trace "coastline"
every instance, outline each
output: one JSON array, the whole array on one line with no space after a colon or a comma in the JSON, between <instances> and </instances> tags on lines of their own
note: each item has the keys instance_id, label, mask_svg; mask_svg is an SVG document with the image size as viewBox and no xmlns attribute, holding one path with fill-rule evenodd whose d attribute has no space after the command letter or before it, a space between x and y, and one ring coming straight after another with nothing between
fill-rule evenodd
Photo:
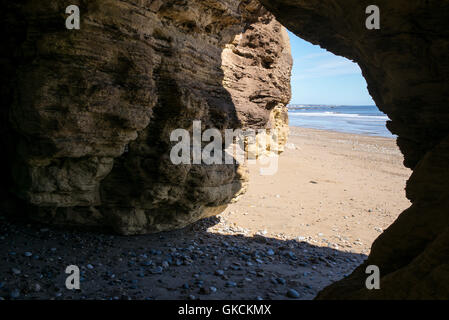
<instances>
[{"instance_id":1,"label":"coastline","mask_svg":"<svg viewBox=\"0 0 449 320\"><path fill-rule=\"evenodd\" d=\"M289 108L289 125L298 127L322 130L329 130L344 133L348 133L393 138L398 138L387 129L386 124L390 119L386 114L380 111L378 107L374 106L308 106L301 108Z\"/></svg>"},{"instance_id":2,"label":"coastline","mask_svg":"<svg viewBox=\"0 0 449 320\"><path fill-rule=\"evenodd\" d=\"M397 136L384 136L367 134L346 132L330 129L321 129L305 127L290 125L289 127L292 132L292 130L294 131L298 129L302 129L308 131L315 132L316 134L323 133L332 133L342 135L356 136L367 137L371 137L383 139L394 140L394 142L397 138ZM352 137L347 137L347 138L351 138Z\"/></svg>"}]
</instances>

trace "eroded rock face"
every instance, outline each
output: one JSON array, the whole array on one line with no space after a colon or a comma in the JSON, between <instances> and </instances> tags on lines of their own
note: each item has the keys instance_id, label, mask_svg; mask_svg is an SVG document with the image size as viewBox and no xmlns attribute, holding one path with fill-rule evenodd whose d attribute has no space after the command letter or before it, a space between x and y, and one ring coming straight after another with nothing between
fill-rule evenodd
<instances>
[{"instance_id":1,"label":"eroded rock face","mask_svg":"<svg viewBox=\"0 0 449 320\"><path fill-rule=\"evenodd\" d=\"M2 7L2 26L5 38L0 57L5 70L2 79L2 145L8 156L1 168L6 178L2 183L5 204L14 212L19 204L35 219L58 224L109 226L123 234L148 233L183 227L201 218L220 213L228 203L245 191L246 181L245 167L236 165L173 165L169 157L172 144L169 134L175 129L182 128L192 131L193 120L201 120L203 129L282 128L281 143L286 137L286 105L290 98L290 84L291 58L288 37L283 27L256 1L221 0L73 1L81 10L81 30L66 30L66 0L9 2ZM18 200L11 205L12 197Z\"/></svg>"},{"instance_id":2,"label":"eroded rock face","mask_svg":"<svg viewBox=\"0 0 449 320\"><path fill-rule=\"evenodd\" d=\"M414 172L407 185L407 197L414 203L374 243L368 260L347 278L325 289L317 298L323 299L364 298L414 299L427 298L449 298L449 114L447 106L449 98L449 3L445 1L413 1L401 0L395 1L381 0L374 2L381 9L381 30L369 30L365 29L365 10L372 1L356 0L341 1L333 0L260 0L282 24L304 39L357 62L360 66L367 81L369 91L382 111L388 114L391 120L388 125L389 129L398 136L398 144L404 154L406 166L412 168ZM366 276L365 270L368 265L378 265L381 273L381 290L366 290L365 285Z\"/></svg>"}]
</instances>

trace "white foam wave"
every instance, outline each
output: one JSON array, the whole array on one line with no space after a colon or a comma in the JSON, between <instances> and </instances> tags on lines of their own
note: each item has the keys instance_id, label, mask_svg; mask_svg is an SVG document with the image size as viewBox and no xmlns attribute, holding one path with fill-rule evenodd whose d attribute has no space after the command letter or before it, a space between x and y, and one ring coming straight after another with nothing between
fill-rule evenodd
<instances>
[{"instance_id":1,"label":"white foam wave","mask_svg":"<svg viewBox=\"0 0 449 320\"><path fill-rule=\"evenodd\" d=\"M389 120L388 116L372 116L356 114L347 114L331 112L322 112L318 113L314 112L309 112L311 113L289 113L289 116L306 117L324 117L322 116L335 117L356 118L361 119L372 120L376 119L377 120L382 120L386 121Z\"/></svg>"}]
</instances>

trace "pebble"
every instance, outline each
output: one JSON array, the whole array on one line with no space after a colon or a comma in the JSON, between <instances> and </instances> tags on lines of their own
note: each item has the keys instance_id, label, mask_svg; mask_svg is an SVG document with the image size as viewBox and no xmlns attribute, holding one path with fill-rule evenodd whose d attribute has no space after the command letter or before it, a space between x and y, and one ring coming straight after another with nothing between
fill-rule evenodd
<instances>
[{"instance_id":1,"label":"pebble","mask_svg":"<svg viewBox=\"0 0 449 320\"><path fill-rule=\"evenodd\" d=\"M297 260L297 258L295 254L292 252L290 251L285 254L285 255L289 257L289 258L293 260Z\"/></svg>"},{"instance_id":2,"label":"pebble","mask_svg":"<svg viewBox=\"0 0 449 320\"><path fill-rule=\"evenodd\" d=\"M215 275L220 276L222 276L226 273L222 270L216 270L215 273Z\"/></svg>"},{"instance_id":3,"label":"pebble","mask_svg":"<svg viewBox=\"0 0 449 320\"><path fill-rule=\"evenodd\" d=\"M19 297L20 296L20 292L19 289L16 289L12 290L12 291L10 295L11 298L15 299Z\"/></svg>"},{"instance_id":4,"label":"pebble","mask_svg":"<svg viewBox=\"0 0 449 320\"><path fill-rule=\"evenodd\" d=\"M297 291L293 289L289 289L287 293L287 297L297 299L300 297L299 293Z\"/></svg>"},{"instance_id":5,"label":"pebble","mask_svg":"<svg viewBox=\"0 0 449 320\"><path fill-rule=\"evenodd\" d=\"M204 283L204 281L202 280L196 280L195 283L199 288L202 288Z\"/></svg>"},{"instance_id":6,"label":"pebble","mask_svg":"<svg viewBox=\"0 0 449 320\"><path fill-rule=\"evenodd\" d=\"M17 275L21 274L21 270L20 270L16 268L12 268L11 270L14 275Z\"/></svg>"},{"instance_id":7,"label":"pebble","mask_svg":"<svg viewBox=\"0 0 449 320\"><path fill-rule=\"evenodd\" d=\"M32 254L31 252L25 252L24 255L25 257L29 257L33 255Z\"/></svg>"},{"instance_id":8,"label":"pebble","mask_svg":"<svg viewBox=\"0 0 449 320\"><path fill-rule=\"evenodd\" d=\"M146 266L150 266L154 263L153 262L152 260L148 260L142 263L144 264L142 265Z\"/></svg>"},{"instance_id":9,"label":"pebble","mask_svg":"<svg viewBox=\"0 0 449 320\"><path fill-rule=\"evenodd\" d=\"M155 268L151 271L153 274L161 274L163 272L163 268L161 266L159 266Z\"/></svg>"},{"instance_id":10,"label":"pebble","mask_svg":"<svg viewBox=\"0 0 449 320\"><path fill-rule=\"evenodd\" d=\"M282 278L278 278L276 279L279 284L285 285L286 284L286 280Z\"/></svg>"},{"instance_id":11,"label":"pebble","mask_svg":"<svg viewBox=\"0 0 449 320\"><path fill-rule=\"evenodd\" d=\"M93 268L94 270L94 266L92 264L88 264L87 267L87 268L92 270Z\"/></svg>"}]
</instances>

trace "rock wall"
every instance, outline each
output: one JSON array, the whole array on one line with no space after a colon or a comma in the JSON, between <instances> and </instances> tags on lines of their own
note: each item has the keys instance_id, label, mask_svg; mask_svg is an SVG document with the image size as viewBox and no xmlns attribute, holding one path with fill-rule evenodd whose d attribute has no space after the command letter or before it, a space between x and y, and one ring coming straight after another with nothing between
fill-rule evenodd
<instances>
[{"instance_id":1,"label":"rock wall","mask_svg":"<svg viewBox=\"0 0 449 320\"><path fill-rule=\"evenodd\" d=\"M31 218L56 224L111 227L121 234L137 234L183 227L199 219L221 212L227 204L245 191L247 177L244 165L173 165L170 160L170 132L181 127L192 132L193 120L202 120L202 129L215 128L221 130L239 128L281 128L284 141L286 136L286 105L290 98L291 55L286 30L257 1L249 0L111 0L73 1L81 10L81 30L66 30L65 25L67 2L62 0L34 1L2 2L2 27L4 39L0 55L3 72L2 76L1 143L6 155L2 160L2 203L4 209L14 214L25 211Z\"/></svg>"},{"instance_id":2,"label":"rock wall","mask_svg":"<svg viewBox=\"0 0 449 320\"><path fill-rule=\"evenodd\" d=\"M368 298L387 299L449 299L449 110L447 106L449 99L449 1L438 1L380 0L376 1L354 0L341 1L333 0L260 0L281 23L304 39L357 62L361 68L370 92L380 109L390 116L388 128L398 136L397 142L405 157L405 165L413 169L413 174L407 184L407 196L412 202L412 206L400 215L397 221L378 238L373 245L368 260L348 277L328 287L319 294L319 299L364 299ZM381 10L381 30L366 30L365 23L367 5L376 4ZM381 290L367 290L365 286L367 265L378 265L381 273Z\"/></svg>"}]
</instances>

